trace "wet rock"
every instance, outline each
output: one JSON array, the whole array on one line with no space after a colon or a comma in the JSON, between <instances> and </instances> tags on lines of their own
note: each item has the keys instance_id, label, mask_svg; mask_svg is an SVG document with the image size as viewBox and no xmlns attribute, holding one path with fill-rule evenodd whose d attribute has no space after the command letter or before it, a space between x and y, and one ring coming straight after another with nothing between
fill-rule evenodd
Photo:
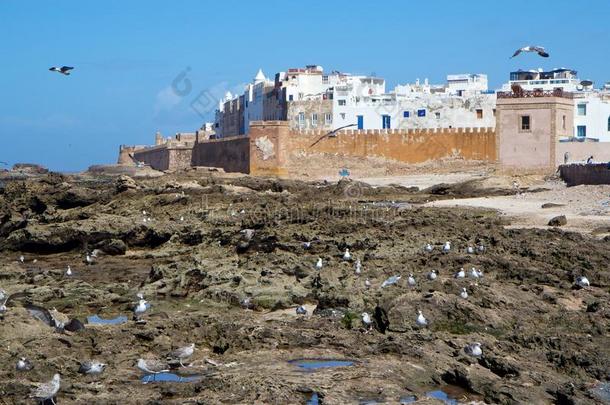
<instances>
[{"instance_id":1,"label":"wet rock","mask_svg":"<svg viewBox=\"0 0 610 405\"><path fill-rule=\"evenodd\" d=\"M565 204L549 203L545 203L541 205L542 210L543 209L554 208L561 207L565 206Z\"/></svg>"},{"instance_id":2,"label":"wet rock","mask_svg":"<svg viewBox=\"0 0 610 405\"><path fill-rule=\"evenodd\" d=\"M390 324L387 313L384 309L379 306L377 306L374 311L373 315L374 325L379 332L384 333L389 328Z\"/></svg>"},{"instance_id":3,"label":"wet rock","mask_svg":"<svg viewBox=\"0 0 610 405\"><path fill-rule=\"evenodd\" d=\"M549 221L548 225L551 226L557 227L566 225L567 223L567 219L565 215L562 215L554 217Z\"/></svg>"},{"instance_id":4,"label":"wet rock","mask_svg":"<svg viewBox=\"0 0 610 405\"><path fill-rule=\"evenodd\" d=\"M106 240L99 243L96 247L103 251L105 254L112 255L124 255L127 249L127 245L123 241L119 239L109 239L111 240Z\"/></svg>"}]
</instances>

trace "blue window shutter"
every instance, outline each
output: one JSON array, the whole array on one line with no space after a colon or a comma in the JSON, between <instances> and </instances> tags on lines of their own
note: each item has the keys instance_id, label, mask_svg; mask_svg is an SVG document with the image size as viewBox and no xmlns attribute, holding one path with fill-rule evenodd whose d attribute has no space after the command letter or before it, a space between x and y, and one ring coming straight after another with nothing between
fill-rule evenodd
<instances>
[{"instance_id":1,"label":"blue window shutter","mask_svg":"<svg viewBox=\"0 0 610 405\"><path fill-rule=\"evenodd\" d=\"M420 117L425 117L426 115L426 110L424 109L419 109L417 112L417 116Z\"/></svg>"},{"instance_id":2,"label":"blue window shutter","mask_svg":"<svg viewBox=\"0 0 610 405\"><path fill-rule=\"evenodd\" d=\"M408 111L404 111L403 113L403 117L406 118L408 118L410 116L410 112Z\"/></svg>"}]
</instances>

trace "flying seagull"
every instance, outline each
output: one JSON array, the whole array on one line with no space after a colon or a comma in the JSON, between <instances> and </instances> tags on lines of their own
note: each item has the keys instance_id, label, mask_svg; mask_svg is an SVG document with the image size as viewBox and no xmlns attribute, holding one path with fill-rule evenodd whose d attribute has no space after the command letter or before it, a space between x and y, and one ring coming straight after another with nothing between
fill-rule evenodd
<instances>
[{"instance_id":1,"label":"flying seagull","mask_svg":"<svg viewBox=\"0 0 610 405\"><path fill-rule=\"evenodd\" d=\"M60 375L56 373L50 381L43 383L37 384L37 388L32 391L31 397L35 399L41 403L45 403L49 399L55 405L54 399L53 399L58 392L60 387Z\"/></svg>"},{"instance_id":2,"label":"flying seagull","mask_svg":"<svg viewBox=\"0 0 610 405\"><path fill-rule=\"evenodd\" d=\"M167 356L169 360L174 359L175 359L179 360L180 366L185 367L183 363L183 360L187 359L192 356L194 352L195 344L193 343L187 346L181 347L171 352Z\"/></svg>"},{"instance_id":3,"label":"flying seagull","mask_svg":"<svg viewBox=\"0 0 610 405\"><path fill-rule=\"evenodd\" d=\"M70 75L70 70L74 69L74 67L67 66L63 66L60 68L55 66L48 69L51 71L52 71L60 73L64 75Z\"/></svg>"},{"instance_id":4,"label":"flying seagull","mask_svg":"<svg viewBox=\"0 0 610 405\"><path fill-rule=\"evenodd\" d=\"M350 124L338 128L327 133L322 136L312 144L311 143L310 148L314 146L318 143L323 139L327 137L331 138L337 136L337 132L343 129L355 126L357 126L357 124Z\"/></svg>"},{"instance_id":5,"label":"flying seagull","mask_svg":"<svg viewBox=\"0 0 610 405\"><path fill-rule=\"evenodd\" d=\"M66 331L75 332L79 331L85 328L84 324L76 318L70 320L69 322L65 323L53 316L50 311L45 308L36 305L30 304L26 304L24 307L33 317L43 322L49 326L54 328L58 332L62 332Z\"/></svg>"},{"instance_id":6,"label":"flying seagull","mask_svg":"<svg viewBox=\"0 0 610 405\"><path fill-rule=\"evenodd\" d=\"M519 55L520 53L525 52L535 52L542 57L546 57L545 58L549 57L549 55L546 51L544 47L538 46L526 46L515 51L515 53L510 57L513 58Z\"/></svg>"},{"instance_id":7,"label":"flying seagull","mask_svg":"<svg viewBox=\"0 0 610 405\"><path fill-rule=\"evenodd\" d=\"M385 280L381 285L381 288L384 288L391 285L397 284L401 278L401 276L399 275L394 275Z\"/></svg>"}]
</instances>

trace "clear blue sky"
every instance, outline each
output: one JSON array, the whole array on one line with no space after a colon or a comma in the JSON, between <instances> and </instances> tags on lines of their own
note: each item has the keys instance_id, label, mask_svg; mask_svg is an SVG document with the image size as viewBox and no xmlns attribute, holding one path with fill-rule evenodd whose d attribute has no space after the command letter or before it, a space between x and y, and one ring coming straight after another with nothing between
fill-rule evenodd
<instances>
[{"instance_id":1,"label":"clear blue sky","mask_svg":"<svg viewBox=\"0 0 610 405\"><path fill-rule=\"evenodd\" d=\"M610 40L610 1L492 1L488 0L368 1L177 1L56 1L0 0L0 50L2 57L0 116L0 162L38 162L54 170L76 171L97 163L115 163L119 144L151 144L157 129L167 136L179 131L191 131L213 117L210 99L250 81L260 66L269 77L276 71L316 63L327 69L386 77L389 89L399 83L427 77L433 82L443 82L447 73L487 73L492 89L499 86L513 69L568 67L578 70L581 78L593 79L598 85L610 79L608 44ZM547 60L529 54L508 60L515 48L530 44L544 45L552 56ZM186 69L192 89L181 97L170 90L172 82ZM65 77L47 70L51 65L75 66L73 75ZM202 115L190 107L194 99Z\"/></svg>"}]
</instances>

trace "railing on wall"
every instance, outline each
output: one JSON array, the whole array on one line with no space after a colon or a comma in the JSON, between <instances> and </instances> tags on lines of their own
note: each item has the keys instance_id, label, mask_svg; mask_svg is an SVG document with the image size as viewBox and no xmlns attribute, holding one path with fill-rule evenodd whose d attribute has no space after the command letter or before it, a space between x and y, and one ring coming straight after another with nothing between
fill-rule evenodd
<instances>
[{"instance_id":1,"label":"railing on wall","mask_svg":"<svg viewBox=\"0 0 610 405\"><path fill-rule=\"evenodd\" d=\"M572 99L575 97L572 93L566 92L559 88L551 91L537 90L524 90L519 86L515 86L511 91L500 91L496 93L497 99L518 98L528 98L551 97L558 97Z\"/></svg>"}]
</instances>

